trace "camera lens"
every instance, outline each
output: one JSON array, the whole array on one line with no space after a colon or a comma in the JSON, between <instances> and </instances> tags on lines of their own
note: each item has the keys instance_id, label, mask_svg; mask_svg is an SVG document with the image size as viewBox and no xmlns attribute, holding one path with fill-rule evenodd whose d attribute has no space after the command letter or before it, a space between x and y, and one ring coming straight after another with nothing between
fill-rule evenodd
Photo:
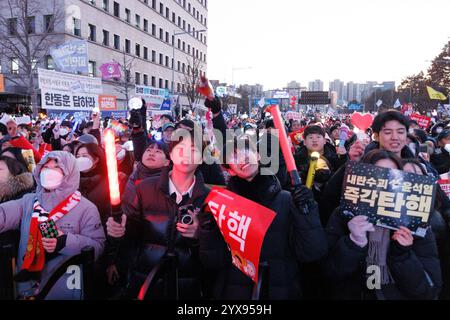
<instances>
[{"instance_id":1,"label":"camera lens","mask_svg":"<svg viewBox=\"0 0 450 320\"><path fill-rule=\"evenodd\" d=\"M187 214L182 216L181 217L181 222L182 224L191 225L193 224L193 219L191 215Z\"/></svg>"}]
</instances>

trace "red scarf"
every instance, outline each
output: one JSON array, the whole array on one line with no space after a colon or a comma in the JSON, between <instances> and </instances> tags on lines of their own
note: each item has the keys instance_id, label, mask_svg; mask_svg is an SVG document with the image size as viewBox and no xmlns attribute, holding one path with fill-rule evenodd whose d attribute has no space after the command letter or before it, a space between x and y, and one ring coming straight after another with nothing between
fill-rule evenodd
<instances>
[{"instance_id":1,"label":"red scarf","mask_svg":"<svg viewBox=\"0 0 450 320\"><path fill-rule=\"evenodd\" d=\"M49 213L44 210L36 198L34 204L32 217L30 223L29 236L23 263L22 270L26 270L32 272L41 271L45 264L45 254L42 242L42 236L39 227L39 223L51 219L55 222L63 217L79 203L81 199L81 195L79 191L76 191L60 203Z\"/></svg>"}]
</instances>

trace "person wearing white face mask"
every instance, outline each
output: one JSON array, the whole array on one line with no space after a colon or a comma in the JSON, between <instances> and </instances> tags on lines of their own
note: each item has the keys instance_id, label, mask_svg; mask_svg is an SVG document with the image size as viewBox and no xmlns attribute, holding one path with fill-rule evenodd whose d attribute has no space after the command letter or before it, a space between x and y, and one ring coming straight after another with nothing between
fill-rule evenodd
<instances>
[{"instance_id":1,"label":"person wearing white face mask","mask_svg":"<svg viewBox=\"0 0 450 320\"><path fill-rule=\"evenodd\" d=\"M20 240L18 254L17 268L18 272L15 277L19 296L24 297L37 294L40 288L39 283L44 283L49 279L54 269L71 256L79 254L84 247L91 246L95 249L95 257L98 258L103 252L105 237L97 208L78 192L80 177L79 170L73 155L62 151L54 151L47 154L37 166L33 174L37 185L36 192L27 194L21 199L7 202L0 204L0 233L11 230L20 230ZM67 283L69 274L65 274L56 283L45 299L81 299L81 290L68 288ZM56 232L43 232L40 225L44 223L54 228Z\"/></svg>"},{"instance_id":2,"label":"person wearing white face mask","mask_svg":"<svg viewBox=\"0 0 450 320\"><path fill-rule=\"evenodd\" d=\"M437 140L438 146L435 150L435 153L431 157L431 164L435 167L439 174L444 174L450 172L450 128L446 128L437 136Z\"/></svg>"},{"instance_id":3,"label":"person wearing white face mask","mask_svg":"<svg viewBox=\"0 0 450 320\"><path fill-rule=\"evenodd\" d=\"M97 206L101 216L102 224L105 225L107 219L110 215L111 210L109 193L107 169L105 154L102 148L95 143L81 144L75 151L76 160L80 173L80 193ZM127 178L122 175L120 175L121 182Z\"/></svg>"}]
</instances>

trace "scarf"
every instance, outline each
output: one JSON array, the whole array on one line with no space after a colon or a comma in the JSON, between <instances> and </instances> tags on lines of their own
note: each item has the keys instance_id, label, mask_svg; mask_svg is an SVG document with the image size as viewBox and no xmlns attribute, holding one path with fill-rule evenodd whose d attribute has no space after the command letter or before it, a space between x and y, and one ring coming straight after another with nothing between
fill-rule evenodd
<instances>
[{"instance_id":1,"label":"scarf","mask_svg":"<svg viewBox=\"0 0 450 320\"><path fill-rule=\"evenodd\" d=\"M366 260L367 266L375 265L379 267L381 272L381 285L385 285L394 282L391 275L390 275L386 260L387 260L387 255L390 242L390 230L385 228L377 227L375 225L375 231L369 233L369 243L368 254Z\"/></svg>"},{"instance_id":2,"label":"scarf","mask_svg":"<svg viewBox=\"0 0 450 320\"><path fill-rule=\"evenodd\" d=\"M49 213L44 210L36 197L33 207L33 212L30 224L29 235L25 254L22 269L31 272L43 271L42 270L45 264L45 254L42 242L42 235L39 229L39 224L50 219L55 222L63 217L79 203L81 199L81 195L79 191L76 191L60 203Z\"/></svg>"}]
</instances>

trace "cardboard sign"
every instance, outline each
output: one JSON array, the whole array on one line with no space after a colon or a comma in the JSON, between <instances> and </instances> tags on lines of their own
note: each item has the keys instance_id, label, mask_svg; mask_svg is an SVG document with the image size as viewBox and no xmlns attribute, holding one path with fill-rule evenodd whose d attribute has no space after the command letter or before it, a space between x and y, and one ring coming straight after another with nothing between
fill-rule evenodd
<instances>
[{"instance_id":1,"label":"cardboard sign","mask_svg":"<svg viewBox=\"0 0 450 320\"><path fill-rule=\"evenodd\" d=\"M450 200L450 179L446 179L448 180L439 180L438 182L441 188L445 193L448 197Z\"/></svg>"},{"instance_id":2,"label":"cardboard sign","mask_svg":"<svg viewBox=\"0 0 450 320\"><path fill-rule=\"evenodd\" d=\"M99 107L100 111L116 111L117 109L117 100L116 102L117 97L115 96L103 95L99 95Z\"/></svg>"},{"instance_id":3,"label":"cardboard sign","mask_svg":"<svg viewBox=\"0 0 450 320\"><path fill-rule=\"evenodd\" d=\"M437 187L435 181L432 177L413 174L402 171L377 167L373 165L350 161L346 166L341 202L340 207L342 212L349 216L364 215L369 217L369 221L377 226L398 230L400 226L405 226L417 236L424 237L428 226L430 214L434 208L434 204Z\"/></svg>"},{"instance_id":4,"label":"cardboard sign","mask_svg":"<svg viewBox=\"0 0 450 320\"><path fill-rule=\"evenodd\" d=\"M221 188L214 187L209 194L205 202L207 204L206 208L212 213L223 236L226 243L231 251L233 265L257 283L258 279L258 271L261 248L265 235L275 216L275 212L261 205Z\"/></svg>"},{"instance_id":5,"label":"cardboard sign","mask_svg":"<svg viewBox=\"0 0 450 320\"><path fill-rule=\"evenodd\" d=\"M410 117L410 119L416 121L420 127L424 129L428 128L429 125L431 121L431 118L424 116L423 116L419 114L412 114Z\"/></svg>"}]
</instances>

